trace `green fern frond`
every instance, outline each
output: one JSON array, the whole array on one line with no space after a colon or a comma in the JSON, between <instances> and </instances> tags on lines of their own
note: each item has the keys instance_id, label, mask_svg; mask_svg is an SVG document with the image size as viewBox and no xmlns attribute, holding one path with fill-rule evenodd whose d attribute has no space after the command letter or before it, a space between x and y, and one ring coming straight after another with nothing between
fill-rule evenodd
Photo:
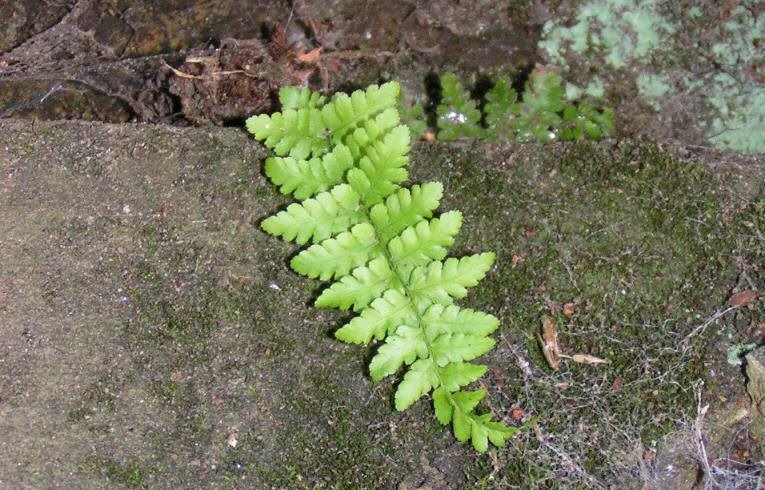
<instances>
[{"instance_id":1,"label":"green fern frond","mask_svg":"<svg viewBox=\"0 0 765 490\"><path fill-rule=\"evenodd\" d=\"M382 141L377 141L365 148L364 155L359 162L358 167L350 170L347 177L349 183L360 196L367 207L378 203L398 188L398 184L407 179L408 173L403 167L408 163L409 139L409 129L403 125L399 125L391 130Z\"/></svg>"},{"instance_id":2,"label":"green fern frond","mask_svg":"<svg viewBox=\"0 0 765 490\"><path fill-rule=\"evenodd\" d=\"M485 396L486 392L483 390L454 393L450 398L445 388L440 388L434 391L433 396L437 419L444 425L452 423L455 436L461 443L472 439L472 444L477 451L482 452L487 450L489 441L497 447L504 446L505 440L513 436L519 429L512 427L508 427L503 424L491 421L489 414L477 415L471 412Z\"/></svg>"},{"instance_id":3,"label":"green fern frond","mask_svg":"<svg viewBox=\"0 0 765 490\"><path fill-rule=\"evenodd\" d=\"M553 72L538 70L533 70L527 81L523 97L523 103L533 112L551 112L556 113L563 110L565 106L564 97L564 90L561 84L562 80L560 76Z\"/></svg>"},{"instance_id":4,"label":"green fern frond","mask_svg":"<svg viewBox=\"0 0 765 490\"><path fill-rule=\"evenodd\" d=\"M284 112L247 121L256 136L282 156L267 159L266 173L282 192L303 200L264 220L261 227L267 232L301 244L314 243L291 259L291 267L300 274L325 281L334 280L317 298L315 306L354 310L358 314L334 333L340 341L364 345L375 339L381 343L370 364L370 374L374 381L404 371L394 397L396 410L404 410L431 391L438 421L453 425L455 435L461 442L470 439L477 450L486 451L489 442L499 445L516 430L491 420L491 415L474 413L485 392L461 390L483 376L487 367L469 362L486 353L495 343L489 336L500 325L496 317L452 304L483 278L494 262L494 253L483 253L460 258L445 257L462 225L462 214L454 210L433 218L444 189L438 181L399 188L406 179L410 137L408 126L401 125L396 107L399 85L390 82L348 95L338 94L329 102L302 89L281 91ZM311 131L291 120L319 111L321 120Z\"/></svg>"},{"instance_id":5,"label":"green fern frond","mask_svg":"<svg viewBox=\"0 0 765 490\"><path fill-rule=\"evenodd\" d=\"M474 138L483 136L483 128L480 127L481 113L475 101L470 98L470 94L465 90L460 80L453 73L446 73L440 77L442 95L441 102L437 107L437 125L439 130L438 139L448 141L464 138Z\"/></svg>"},{"instance_id":6,"label":"green fern frond","mask_svg":"<svg viewBox=\"0 0 765 490\"><path fill-rule=\"evenodd\" d=\"M499 326L499 320L494 316L481 312L460 307L454 304L446 306L439 304L433 304L427 308L423 315L423 319L429 326L429 340L433 340L437 335L444 334L471 334L475 335L486 336L494 332Z\"/></svg>"},{"instance_id":7,"label":"green fern frond","mask_svg":"<svg viewBox=\"0 0 765 490\"><path fill-rule=\"evenodd\" d=\"M343 143L350 149L354 159L358 160L363 154L363 150L367 147L372 145L386 135L389 131L400 123L399 115L395 108L389 108L379 113L374 119L364 121L353 131L348 133L343 140Z\"/></svg>"},{"instance_id":8,"label":"green fern frond","mask_svg":"<svg viewBox=\"0 0 765 490\"><path fill-rule=\"evenodd\" d=\"M421 397L440 385L438 374L431 358L424 358L416 361L406 373L397 390L394 396L395 406L398 411L402 411L408 408Z\"/></svg>"},{"instance_id":9,"label":"green fern frond","mask_svg":"<svg viewBox=\"0 0 765 490\"><path fill-rule=\"evenodd\" d=\"M570 105L563 111L563 127L561 135L563 140L574 140L585 138L592 140L597 140L612 133L614 128L613 125L613 111L610 109L606 109L602 112L598 111L585 102L581 102L578 106Z\"/></svg>"},{"instance_id":10,"label":"green fern frond","mask_svg":"<svg viewBox=\"0 0 765 490\"><path fill-rule=\"evenodd\" d=\"M403 230L403 232L388 243L388 248L392 257L402 269L424 265L433 260L440 260L446 257L447 248L451 246L462 225L462 214L458 211L451 211L428 221L422 221Z\"/></svg>"},{"instance_id":11,"label":"green fern frond","mask_svg":"<svg viewBox=\"0 0 765 490\"><path fill-rule=\"evenodd\" d=\"M353 306L354 311L359 311L392 286L400 286L400 281L390 267L390 263L383 258L373 260L366 266L362 266L353 270L352 274L343 277L322 292L315 302L316 306L322 308L337 308L345 310Z\"/></svg>"},{"instance_id":12,"label":"green fern frond","mask_svg":"<svg viewBox=\"0 0 765 490\"><path fill-rule=\"evenodd\" d=\"M363 310L359 316L355 317L347 324L342 327L335 333L335 337L344 342L358 344L368 344L372 338L380 340L393 331L400 325L416 322L415 310L409 298L401 291L397 289L390 289L380 297L374 300L369 307Z\"/></svg>"},{"instance_id":13,"label":"green fern frond","mask_svg":"<svg viewBox=\"0 0 765 490\"><path fill-rule=\"evenodd\" d=\"M453 362L448 364L443 368L438 370L441 380L441 384L448 392L457 392L459 389L472 383L485 374L487 367L483 365L461 362ZM431 359L435 367L435 360Z\"/></svg>"},{"instance_id":14,"label":"green fern frond","mask_svg":"<svg viewBox=\"0 0 765 490\"><path fill-rule=\"evenodd\" d=\"M555 139L562 124L562 118L559 113L567 106L563 99L564 91L561 85L561 77L553 72L534 70L527 81L523 95L523 102L519 108L519 114L513 119L511 124L520 142L535 141L547 143Z\"/></svg>"},{"instance_id":15,"label":"green fern frond","mask_svg":"<svg viewBox=\"0 0 765 490\"><path fill-rule=\"evenodd\" d=\"M477 335L455 334L446 334L441 335L431 342L431 346L434 358L438 365L443 367L450 363L472 360L486 353L495 345L495 341L488 337Z\"/></svg>"},{"instance_id":16,"label":"green fern frond","mask_svg":"<svg viewBox=\"0 0 765 490\"><path fill-rule=\"evenodd\" d=\"M520 105L517 101L517 95L508 76L503 75L498 78L496 83L486 94L487 103L484 107L484 111L486 115L487 134L494 138L505 137L509 136L511 122L520 112Z\"/></svg>"},{"instance_id":17,"label":"green fern frond","mask_svg":"<svg viewBox=\"0 0 765 490\"><path fill-rule=\"evenodd\" d=\"M398 109L401 116L401 121L408 126L412 135L415 139L420 137L428 128L424 107L421 102L410 97L408 93L403 92L398 105Z\"/></svg>"},{"instance_id":18,"label":"green fern frond","mask_svg":"<svg viewBox=\"0 0 765 490\"><path fill-rule=\"evenodd\" d=\"M450 258L443 262L439 261L432 261L426 266L414 269L409 280L409 287L412 293L442 304L450 304L453 298L464 298L467 294L467 287L473 287L480 281L494 262L495 256L492 251L460 258Z\"/></svg>"},{"instance_id":19,"label":"green fern frond","mask_svg":"<svg viewBox=\"0 0 765 490\"><path fill-rule=\"evenodd\" d=\"M421 397L436 388L443 387L445 393L452 395L459 392L460 388L468 385L480 378L486 371L486 366L460 362L449 363L444 367L439 367L430 356L416 361L407 372L399 386L394 397L397 410L402 411L409 407Z\"/></svg>"},{"instance_id":20,"label":"green fern frond","mask_svg":"<svg viewBox=\"0 0 765 490\"><path fill-rule=\"evenodd\" d=\"M384 377L394 374L405 364L409 365L419 358L427 358L428 354L428 347L426 343L421 329L410 327L406 325L400 325L394 334L389 335L385 343L381 346L376 354L371 361L370 366L370 374L375 381L379 381Z\"/></svg>"},{"instance_id":21,"label":"green fern frond","mask_svg":"<svg viewBox=\"0 0 765 490\"><path fill-rule=\"evenodd\" d=\"M607 136L613 132L613 112L608 109L599 111L584 102L575 105L566 101L561 76L545 68L535 68L526 82L520 102L508 76L502 74L485 96L486 102L483 108L483 119L477 103L454 74L448 73L441 76L442 101L437 110L438 139L447 141L463 138L488 138L499 141L510 139L522 142L536 141L546 143L559 139L572 140L584 138L597 139Z\"/></svg>"}]
</instances>

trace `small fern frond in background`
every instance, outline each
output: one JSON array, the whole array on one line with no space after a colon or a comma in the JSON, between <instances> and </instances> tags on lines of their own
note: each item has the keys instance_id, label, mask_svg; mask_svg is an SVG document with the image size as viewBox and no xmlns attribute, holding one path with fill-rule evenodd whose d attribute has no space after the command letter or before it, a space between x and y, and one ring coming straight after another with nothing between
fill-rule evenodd
<instances>
[{"instance_id":1,"label":"small fern frond in background","mask_svg":"<svg viewBox=\"0 0 765 490\"><path fill-rule=\"evenodd\" d=\"M548 69L534 69L526 83L520 101L507 75L500 76L493 87L485 95L486 103L481 114L476 103L454 74L448 73L441 76L442 100L437 108L438 120L438 139L448 141L459 139L484 137L495 141L514 140L520 142L536 142L547 143L555 140L598 139L613 133L613 114L611 110L598 111L584 101L576 105L565 100L561 77ZM483 115L485 127L480 124Z\"/></svg>"},{"instance_id":2,"label":"small fern frond in background","mask_svg":"<svg viewBox=\"0 0 765 490\"><path fill-rule=\"evenodd\" d=\"M546 143L556 139L562 122L562 116L558 113L563 111L566 105L563 99L564 92L561 86L561 77L554 73L534 69L526 83L518 117L508 121L513 129L518 140L522 142L535 141Z\"/></svg>"},{"instance_id":3,"label":"small fern frond in background","mask_svg":"<svg viewBox=\"0 0 765 490\"><path fill-rule=\"evenodd\" d=\"M438 139L445 141L449 141L461 138L479 138L484 136L483 128L479 124L482 116L475 101L471 99L469 92L464 88L460 80L453 73L446 73L440 77L441 89L441 102L436 108L437 115Z\"/></svg>"},{"instance_id":4,"label":"small fern frond in background","mask_svg":"<svg viewBox=\"0 0 765 490\"><path fill-rule=\"evenodd\" d=\"M563 113L563 123L561 133L562 140L577 140L582 138L586 138L592 140L598 140L613 133L614 129L613 116L613 111L608 108L601 111L596 110L586 102L582 102L575 106L571 105L567 106Z\"/></svg>"},{"instance_id":5,"label":"small fern frond in background","mask_svg":"<svg viewBox=\"0 0 765 490\"><path fill-rule=\"evenodd\" d=\"M400 122L397 107L400 89L394 81L349 95L338 94L328 101L307 89L285 88L280 91L283 112L249 118L247 128L278 155L267 159L264 171L281 192L300 200L262 222L263 230L301 245L312 243L289 262L293 270L305 276L333 282L317 297L316 306L354 311L358 314L336 332L337 339L354 344L381 343L369 366L374 381L404 371L395 394L395 408L401 412L432 391L436 418L443 424L451 424L458 441L471 441L476 450L484 452L490 443L500 446L519 429L491 420L491 414L474 412L487 392L462 390L483 376L487 367L471 362L491 349L495 342L490 336L500 325L495 317L456 305L454 300L462 298L488 273L496 257L490 252L459 258L445 257L462 225L462 213L453 210L434 217L444 189L437 181L401 188L408 176L410 129ZM475 136L484 134L478 123L482 116L454 76L445 78L445 100L454 102ZM448 113L443 113L442 134L462 134L448 124Z\"/></svg>"},{"instance_id":6,"label":"small fern frond in background","mask_svg":"<svg viewBox=\"0 0 765 490\"><path fill-rule=\"evenodd\" d=\"M498 79L494 86L486 93L486 98L487 102L484 107L486 118L487 132L495 139L501 138L506 139L512 136L508 132L510 128L508 122L519 115L520 106L517 102L517 93L512 87L512 83L507 75L502 75Z\"/></svg>"}]
</instances>

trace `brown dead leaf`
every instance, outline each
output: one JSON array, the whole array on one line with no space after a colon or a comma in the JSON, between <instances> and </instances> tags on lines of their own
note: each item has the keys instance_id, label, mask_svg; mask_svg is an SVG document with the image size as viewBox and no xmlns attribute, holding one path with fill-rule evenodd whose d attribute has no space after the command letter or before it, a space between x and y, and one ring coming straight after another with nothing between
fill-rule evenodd
<instances>
[{"instance_id":1,"label":"brown dead leaf","mask_svg":"<svg viewBox=\"0 0 765 490\"><path fill-rule=\"evenodd\" d=\"M233 432L228 435L227 439L227 443L230 447L235 448L238 444L238 432Z\"/></svg>"},{"instance_id":2,"label":"brown dead leaf","mask_svg":"<svg viewBox=\"0 0 765 490\"><path fill-rule=\"evenodd\" d=\"M731 306L744 306L750 303L757 297L757 292L749 290L745 290L734 294L729 300L728 303Z\"/></svg>"},{"instance_id":3,"label":"brown dead leaf","mask_svg":"<svg viewBox=\"0 0 765 490\"><path fill-rule=\"evenodd\" d=\"M586 354L576 354L570 357L574 362L582 364L594 365L605 364L609 364L611 361L594 356ZM570 356L561 356L568 358Z\"/></svg>"},{"instance_id":4,"label":"brown dead leaf","mask_svg":"<svg viewBox=\"0 0 765 490\"><path fill-rule=\"evenodd\" d=\"M623 381L621 377L617 376L614 380L612 384L611 391L615 392L620 390L621 389L623 385Z\"/></svg>"},{"instance_id":5,"label":"brown dead leaf","mask_svg":"<svg viewBox=\"0 0 765 490\"><path fill-rule=\"evenodd\" d=\"M318 47L308 52L301 54L297 56L297 60L304 63L315 63L319 59L322 47Z\"/></svg>"},{"instance_id":6,"label":"brown dead leaf","mask_svg":"<svg viewBox=\"0 0 765 490\"><path fill-rule=\"evenodd\" d=\"M542 318L542 334L537 334L537 338L540 344L543 354L551 369L558 371L560 368L560 362L561 352L559 344L556 324L555 320L550 316L544 315Z\"/></svg>"},{"instance_id":7,"label":"brown dead leaf","mask_svg":"<svg viewBox=\"0 0 765 490\"><path fill-rule=\"evenodd\" d=\"M573 303L566 303L563 307L563 315L569 318L574 315L575 309L575 304Z\"/></svg>"}]
</instances>

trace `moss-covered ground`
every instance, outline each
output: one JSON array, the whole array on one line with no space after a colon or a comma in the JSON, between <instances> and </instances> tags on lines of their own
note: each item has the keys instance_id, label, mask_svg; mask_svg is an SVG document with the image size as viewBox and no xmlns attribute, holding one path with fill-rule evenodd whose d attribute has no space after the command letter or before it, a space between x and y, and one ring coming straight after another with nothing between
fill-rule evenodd
<instances>
[{"instance_id":1,"label":"moss-covered ground","mask_svg":"<svg viewBox=\"0 0 765 490\"><path fill-rule=\"evenodd\" d=\"M569 488L577 483L589 487L629 479L639 468L641 459L681 422L695 416L694 386L704 379L714 398L732 384L739 390L744 381L721 374L721 358L728 346L750 340L763 320L763 308L748 310L714 324L704 336L685 338L726 302L733 289L750 289L762 281L762 197L748 204L731 198L724 182L703 165L675 159L654 146L624 143L615 147L587 144L537 148L536 156L531 152L492 154L496 166L489 168L471 151L448 159L446 206L467 209L465 231L457 247L466 254L476 248L497 250L498 258L494 274L475 291L472 301L498 313L504 327L487 383L493 390L492 409L512 418L512 408L541 417L538 430L520 438L512 451L500 451L488 484ZM608 365L565 364L558 373L549 369L536 339L542 314L555 318L564 354L590 354L609 361ZM755 270L758 279L744 279L746 270Z\"/></svg>"},{"instance_id":2,"label":"moss-covered ground","mask_svg":"<svg viewBox=\"0 0 765 490\"><path fill-rule=\"evenodd\" d=\"M501 318L497 347L486 357L487 408L510 424L538 416L538 423L501 450L478 456L436 423L426 400L404 413L395 413L391 401L395 380L373 384L364 368L373 350L340 344L331 335L345 316L310 306L320 285L293 274L286 264L296 248L262 234L257 223L287 202L261 175L262 150L240 131L6 121L2 124L0 199L0 358L0 486L34 487L47 486L161 488L415 488L425 484L435 488L568 488L639 480L641 466L661 437L695 414L694 386L703 378L711 389L743 383L743 379L719 377L726 345L752 341L765 317L761 302L739 309L686 340L692 331L725 304L732 292L762 284L765 252L762 184L744 198L734 192L735 179L711 172L703 158L679 161L654 145L638 143L452 147L444 145L420 145L413 154L413 181L440 180L446 185L442 209L462 209L466 221L453 253L496 250L497 265L466 301ZM564 361L559 372L550 371L536 340L542 314L555 318L564 354L590 354L610 361L596 367Z\"/></svg>"}]
</instances>

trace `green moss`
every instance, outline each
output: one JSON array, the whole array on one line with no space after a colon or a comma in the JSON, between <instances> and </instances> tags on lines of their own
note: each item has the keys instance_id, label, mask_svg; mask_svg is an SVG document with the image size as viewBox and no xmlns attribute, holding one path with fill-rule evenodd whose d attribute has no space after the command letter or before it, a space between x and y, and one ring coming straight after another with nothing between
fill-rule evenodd
<instances>
[{"instance_id":1,"label":"green moss","mask_svg":"<svg viewBox=\"0 0 765 490\"><path fill-rule=\"evenodd\" d=\"M571 454L577 454L585 470L606 478L614 461L604 449L624 447L610 429L616 424L648 444L670 431L673 420L694 410L688 386L704 373L704 341L700 338L681 363L676 356L678 339L728 294L719 257L732 253L733 241L719 218L722 212L715 178L702 168L673 160L654 147L632 146L610 150L586 143L552 148L551 154L529 152L512 167L488 169L482 157L466 153L424 155L413 179L446 178L444 210L457 208L466 212L465 232L456 245L456 255L479 249L498 249L499 261L483 287L471 292L469 302L501 316L504 337L530 360L539 380L523 380L501 342L492 360L488 388L502 391L492 410L505 415L513 403L530 415L540 415L544 428ZM363 381L363 357L356 348L337 345L326 336L341 322L340 316L310 308L310 291L318 284L291 276L284 263L262 263L268 279L251 280L196 273L197 282L177 292L176 279L212 257L223 257L219 244L180 244L184 232L171 222L162 226L164 233L140 233L150 257L137 264L131 297L141 315L128 329L128 346L152 367L141 371L141 377L152 380L152 392L166 408L180 415L177 425L153 443L159 448L175 439L188 444L214 441L216 434L209 394L219 391L219 378L200 376L200 370L214 362L224 367L225 376L265 377L279 384L279 392L255 382L234 403L254 402L272 412L269 424L279 424L278 449L266 449L267 463L255 464L264 452L264 434L246 430L215 472L216 481L238 481L242 476L264 485L310 487L325 484L376 486L391 480L388 457L399 458L399 471L410 471L418 462L403 446L438 448L444 432L426 416L427 403L402 419L394 417L389 398L393 386L381 385L369 400L370 383ZM563 364L568 386L562 390L545 379L561 379L548 368L535 339L541 314L549 314L549 302L576 302L576 316L556 315L565 352L594 354L612 362L606 368ZM522 436L498 456L505 465L501 482L544 481L558 470L554 460L531 456L545 451ZM469 458L465 463L472 482L495 485L485 460ZM234 345L220 338L227 325L237 325L243 335ZM604 442L594 450L580 429ZM256 358L240 359L243 351L258 352ZM194 386L177 380L193 374ZM441 170L444 160L451 166L447 175ZM391 423L370 427L370 421ZM362 384L353 389L348 378Z\"/></svg>"},{"instance_id":2,"label":"green moss","mask_svg":"<svg viewBox=\"0 0 765 490\"><path fill-rule=\"evenodd\" d=\"M131 489L140 489L149 488L149 481L148 483L149 472L134 461L129 460L121 462L106 458L91 458L80 465L80 470L89 473L95 474L102 473L112 484L116 484Z\"/></svg>"},{"instance_id":3,"label":"green moss","mask_svg":"<svg viewBox=\"0 0 765 490\"><path fill-rule=\"evenodd\" d=\"M131 165L108 165L133 172L111 178L98 201L123 203L125 195L136 197L133 215L88 231L77 224L75 218L109 212L79 203L95 193L86 179L70 218L61 210L48 212L35 241L51 251L70 250L73 257L49 256L65 277L77 279L76 290L46 276L60 300L106 298L97 311L93 336L110 348L107 366L88 364L97 374L72 390L68 436L88 455L92 446L98 459L83 461L79 478L104 485L183 487L389 487L397 484L443 453L459 468L448 480L467 488L527 486L578 488L559 457L531 431L524 431L496 453L500 471L495 472L492 456L479 457L461 448L431 417L431 408L425 399L403 415L395 412L390 399L396 383L371 383L364 367L372 352L360 347L341 345L329 337L346 317L311 307L320 284L291 274L286 261L293 249L272 241L256 230L257 221L284 203L262 180L231 195L214 191L229 186L244 143L234 150L200 141L208 132L189 129L190 148L219 155L221 169L211 170L209 185L190 160L165 159L156 167L124 157ZM765 320L762 301L740 310L735 318L695 339L685 356L677 349L684 335L724 302L741 266L756 285L765 280L765 203L761 198L743 208L723 209L720 182L701 166L673 160L656 148L623 142L618 147L608 144L480 146L464 151L437 144L420 147L413 156L413 181L443 180L446 188L442 210L459 209L465 213L464 230L453 252L457 255L491 249L498 251L497 265L478 289L472 290L465 303L500 316L502 327L495 350L484 360L491 367L484 380L495 415L513 424L512 409L518 406L526 416L538 415L540 432L586 470L606 481L624 481L612 469L625 448L634 449L641 438L647 445L669 431L673 420L694 411L689 386L704 374L715 355L706 348L722 339L734 343L750 342L742 331ZM611 365L595 367L564 363L560 373L549 370L535 340L541 315L549 313L552 302L577 304L572 318L556 313L564 353L587 353L611 360ZM46 179L28 192L41 200L59 184L46 165L25 172L24 179ZM146 174L166 183L157 202L144 187ZM99 141L58 127L49 138ZM97 268L81 272L82 257L105 257ZM531 363L533 378L524 378L513 351ZM137 141L151 141L157 128L138 128ZM199 172L185 190L169 183ZM236 449L225 443L228 433L240 432ZM163 153L150 142L146 150L151 156ZM170 147L180 145L174 132ZM65 145L55 149L66 157Z\"/></svg>"},{"instance_id":4,"label":"green moss","mask_svg":"<svg viewBox=\"0 0 765 490\"><path fill-rule=\"evenodd\" d=\"M613 150L586 144L574 144L555 156L541 157L539 162L517 161L508 170L493 172L474 164L469 156L453 162L452 173L461 177L450 183L444 208L467 209L465 234L471 240L458 243L468 253L473 242L499 251L496 269L471 299L478 305L494 304L493 314L500 313L506 340L519 347L539 377L533 382L520 375L509 353L503 368L503 396L532 414L540 414L543 427L568 454L576 455L585 471L607 479L615 461L608 449L628 443L611 429L616 426L648 445L672 429L674 420L691 414L695 406L690 387L705 371L706 340L698 339L683 357L678 343L701 320L725 301L730 285L723 279L729 274L719 259L733 253L735 245L733 225L721 223L722 208L716 178L701 166L676 161L652 146L631 146ZM541 314L550 314L550 304L575 303L575 314L570 318L555 313L564 354L584 353L607 359L611 364L595 367L564 361L561 373L551 372L536 342ZM517 463L521 455L507 455L506 482L520 481L530 469ZM556 463L537 463L548 477Z\"/></svg>"},{"instance_id":5,"label":"green moss","mask_svg":"<svg viewBox=\"0 0 765 490\"><path fill-rule=\"evenodd\" d=\"M307 375L307 380L295 379L283 387L285 399L289 401L289 412L285 413L285 422L291 429L285 432L280 442L288 451L288 459L281 464L254 469L268 486L308 488L327 485L343 488L365 487L378 488L390 480L390 469L384 462L397 457L397 465L410 468L414 460L401 445L420 447L433 444L431 437L445 434L432 422L427 422L424 427L412 423L413 418L427 419L425 410L413 409L408 423L399 423L392 411L388 396L377 395L363 403L355 389L343 380L343 367L349 364L354 368L361 368L358 351L340 358ZM371 386L364 382L363 387L368 390Z\"/></svg>"},{"instance_id":6,"label":"green moss","mask_svg":"<svg viewBox=\"0 0 765 490\"><path fill-rule=\"evenodd\" d=\"M75 406L70 408L67 414L67 420L71 423L78 423L88 420L92 414L99 412L113 412L115 408L115 402L121 386L123 386L125 380L119 379L117 374L110 372L102 376L95 382L86 388L82 394L79 403Z\"/></svg>"},{"instance_id":7,"label":"green moss","mask_svg":"<svg viewBox=\"0 0 765 490\"><path fill-rule=\"evenodd\" d=\"M148 484L145 473L137 464L130 462L124 464L120 464L110 460L105 463L107 477L114 482L119 483L129 488L148 488Z\"/></svg>"}]
</instances>

